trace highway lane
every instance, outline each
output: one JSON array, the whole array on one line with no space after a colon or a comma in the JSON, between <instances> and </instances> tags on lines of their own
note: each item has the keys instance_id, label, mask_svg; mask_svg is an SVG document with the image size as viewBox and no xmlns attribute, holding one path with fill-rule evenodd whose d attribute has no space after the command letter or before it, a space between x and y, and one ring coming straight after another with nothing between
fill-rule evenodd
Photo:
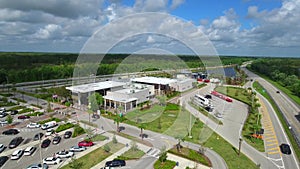
<instances>
[{"instance_id":1,"label":"highway lane","mask_svg":"<svg viewBox=\"0 0 300 169\"><path fill-rule=\"evenodd\" d=\"M249 77L250 78L251 78L258 81L264 88L269 94L273 99L278 106L280 110L284 115L286 118L289 124L295 132L296 135L299 141L300 141L300 122L296 119L295 115L299 115L298 114L300 111L299 105L296 104L282 92L278 93L277 94L278 89L276 88L271 84L262 78L248 70L244 68L245 72Z\"/></svg>"},{"instance_id":2,"label":"highway lane","mask_svg":"<svg viewBox=\"0 0 300 169\"><path fill-rule=\"evenodd\" d=\"M277 139L278 139L279 145L283 143L287 143L291 145L290 142L278 118L275 111L269 102L261 95L257 92L257 95L266 107L271 119ZM300 166L299 162L295 156L295 154L292 145L291 147L292 151L292 155L287 155L281 154L281 159L275 158L276 159L270 157L270 161L271 160L278 164L280 160L283 160L284 164L283 165L284 168L288 169L292 168L299 169L300 167ZM252 84L256 79L263 87L264 87L273 98L279 98L282 93L279 94L275 91L277 91L277 89L263 79L249 71L245 69L245 71L253 80ZM289 106L284 104L289 103L293 104L293 102L291 101L286 101L288 100L283 101L281 97L280 100L282 100L282 103L279 103L279 100L275 99L274 100L281 110L282 111L286 110L286 109L282 107ZM297 106L292 106L292 105L288 108L291 109L297 109ZM292 116L293 117L288 116L292 114L293 113L287 113L290 114L286 117L295 118ZM299 127L299 125L296 126Z\"/></svg>"}]
</instances>

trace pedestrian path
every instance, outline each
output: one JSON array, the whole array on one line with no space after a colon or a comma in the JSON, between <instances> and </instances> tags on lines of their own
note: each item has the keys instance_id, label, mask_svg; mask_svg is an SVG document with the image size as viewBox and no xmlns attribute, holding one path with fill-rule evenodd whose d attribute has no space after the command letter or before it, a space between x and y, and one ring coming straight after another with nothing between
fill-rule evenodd
<instances>
[{"instance_id":1,"label":"pedestrian path","mask_svg":"<svg viewBox=\"0 0 300 169\"><path fill-rule=\"evenodd\" d=\"M147 155L158 159L161 151L159 149L155 148L150 148L146 153Z\"/></svg>"},{"instance_id":2,"label":"pedestrian path","mask_svg":"<svg viewBox=\"0 0 300 169\"><path fill-rule=\"evenodd\" d=\"M181 157L175 155L170 153L167 153L167 159L173 161L178 162L176 166L175 165L174 169L183 169L187 167L187 166L191 168L202 169L211 169L211 168L195 162Z\"/></svg>"}]
</instances>

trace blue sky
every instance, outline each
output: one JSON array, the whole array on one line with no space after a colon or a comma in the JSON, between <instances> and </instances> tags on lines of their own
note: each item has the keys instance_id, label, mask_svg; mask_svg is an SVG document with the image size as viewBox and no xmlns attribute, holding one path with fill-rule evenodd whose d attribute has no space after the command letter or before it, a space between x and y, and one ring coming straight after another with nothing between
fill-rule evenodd
<instances>
[{"instance_id":1,"label":"blue sky","mask_svg":"<svg viewBox=\"0 0 300 169\"><path fill-rule=\"evenodd\" d=\"M107 32L106 37L100 36L104 39L113 41L112 37L122 38L117 36L121 31L131 30L132 23L137 23L141 25L140 29L144 29L148 31L157 31L162 28L165 32L172 32L177 31L176 35L180 34L180 37L189 36L184 30L177 29L178 24L184 25L193 24L194 33L200 35L201 33L205 35L213 45L219 55L286 56L299 57L300 49L300 0L212 0L208 1L200 0L88 0L84 1L76 0L46 0L42 1L26 0L22 1L12 0L0 0L0 38L1 42L0 51L33 51L56 52L80 52L89 39L98 31L104 28L111 22L119 22L124 17L145 12L160 12L181 18L181 21L171 22L166 25L162 19L159 26L156 19L145 18L144 23L139 23L138 19L134 17L131 18L137 20L132 22L128 19L128 25L123 23L118 29L110 29L115 31ZM169 44L159 36L148 36L140 39L151 40L151 45L146 41L142 41L135 38L138 43L132 42L132 39L128 40L128 44L119 45L117 52L136 52L137 46L131 45L139 45L145 47L165 47L165 49L177 48L176 52L183 53L178 46L174 45L175 40L169 40ZM148 25L147 29L144 25Z\"/></svg>"}]
</instances>

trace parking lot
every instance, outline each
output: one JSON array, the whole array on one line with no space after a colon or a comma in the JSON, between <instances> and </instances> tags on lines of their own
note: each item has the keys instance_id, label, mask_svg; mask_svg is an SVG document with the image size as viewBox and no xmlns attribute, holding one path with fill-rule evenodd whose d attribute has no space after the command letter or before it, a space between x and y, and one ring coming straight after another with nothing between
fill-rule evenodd
<instances>
[{"instance_id":1,"label":"parking lot","mask_svg":"<svg viewBox=\"0 0 300 169\"><path fill-rule=\"evenodd\" d=\"M64 150L69 150L70 147L76 145L80 141L82 141L84 136L73 138L66 139L62 138L59 144L55 145L52 144L52 140L55 135L54 135L47 137L51 140L51 144L46 148L41 148L40 144L45 138L46 140L45 136L43 136L41 141L33 141L33 139L34 135L40 132L44 133L44 135L46 131L38 128L36 129L29 129L25 127L26 128L20 128L20 133L16 135L0 135L0 140L1 140L0 144L4 144L7 148L0 154L2 156L6 155L6 156L10 157L12 153L16 150L21 149L25 150L28 146L33 146L37 147L36 151L30 156L25 156L23 155L20 159L16 160L10 160L10 159L1 167L6 169L19 168L21 166L24 168L34 163L41 163L41 160L47 157L52 157L54 153ZM10 141L16 137L21 137L24 139L23 140L19 146L13 149L9 149L8 146ZM60 133L63 134L64 132Z\"/></svg>"}]
</instances>

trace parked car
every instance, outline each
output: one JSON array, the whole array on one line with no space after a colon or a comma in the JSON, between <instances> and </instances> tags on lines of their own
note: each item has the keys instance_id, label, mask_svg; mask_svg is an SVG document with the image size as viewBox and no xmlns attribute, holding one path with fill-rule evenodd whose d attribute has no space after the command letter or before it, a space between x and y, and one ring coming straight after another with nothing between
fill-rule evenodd
<instances>
[{"instance_id":1,"label":"parked car","mask_svg":"<svg viewBox=\"0 0 300 169\"><path fill-rule=\"evenodd\" d=\"M11 156L11 160L19 160L17 159L21 158L22 154L23 156L24 151L21 149L14 151Z\"/></svg>"},{"instance_id":2,"label":"parked car","mask_svg":"<svg viewBox=\"0 0 300 169\"><path fill-rule=\"evenodd\" d=\"M0 122L0 126L1 124L3 126L8 124L8 121L6 120L1 120Z\"/></svg>"},{"instance_id":3,"label":"parked car","mask_svg":"<svg viewBox=\"0 0 300 169\"><path fill-rule=\"evenodd\" d=\"M59 144L61 140L61 136L55 136L53 139L52 143L55 144Z\"/></svg>"},{"instance_id":4,"label":"parked car","mask_svg":"<svg viewBox=\"0 0 300 169\"><path fill-rule=\"evenodd\" d=\"M17 137L12 140L11 141L9 144L9 148L14 148L18 146L23 140L23 138L21 137Z\"/></svg>"},{"instance_id":5,"label":"parked car","mask_svg":"<svg viewBox=\"0 0 300 169\"><path fill-rule=\"evenodd\" d=\"M80 146L87 147L92 146L95 144L91 141L87 141L85 140L80 142L79 141L78 146Z\"/></svg>"},{"instance_id":6,"label":"parked car","mask_svg":"<svg viewBox=\"0 0 300 169\"><path fill-rule=\"evenodd\" d=\"M67 139L71 137L72 136L72 132L70 131L66 131L64 134L64 138Z\"/></svg>"},{"instance_id":7,"label":"parked car","mask_svg":"<svg viewBox=\"0 0 300 169\"><path fill-rule=\"evenodd\" d=\"M37 148L33 146L29 146L31 147L27 147L24 151L24 156L29 156L33 154L36 150Z\"/></svg>"},{"instance_id":8,"label":"parked car","mask_svg":"<svg viewBox=\"0 0 300 169\"><path fill-rule=\"evenodd\" d=\"M121 167L126 165L126 162L123 160L114 160L110 161L107 161L105 165L107 167Z\"/></svg>"},{"instance_id":9,"label":"parked car","mask_svg":"<svg viewBox=\"0 0 300 169\"><path fill-rule=\"evenodd\" d=\"M17 110L13 110L9 113L12 115L14 115L18 114L18 111Z\"/></svg>"},{"instance_id":10,"label":"parked car","mask_svg":"<svg viewBox=\"0 0 300 169\"><path fill-rule=\"evenodd\" d=\"M44 134L42 133L38 133L34 136L33 140L38 140L42 138Z\"/></svg>"},{"instance_id":11,"label":"parked car","mask_svg":"<svg viewBox=\"0 0 300 169\"><path fill-rule=\"evenodd\" d=\"M52 157L48 157L44 159L43 158L43 163L49 165L55 165L61 162L62 160L60 158Z\"/></svg>"},{"instance_id":12,"label":"parked car","mask_svg":"<svg viewBox=\"0 0 300 169\"><path fill-rule=\"evenodd\" d=\"M46 134L45 132L45 136L52 136L50 135L54 134L54 130L52 129L47 129Z\"/></svg>"},{"instance_id":13,"label":"parked car","mask_svg":"<svg viewBox=\"0 0 300 169\"><path fill-rule=\"evenodd\" d=\"M59 151L61 152L57 152L55 155L55 157L62 158L69 158L73 156L74 156L74 152L68 151Z\"/></svg>"},{"instance_id":14,"label":"parked car","mask_svg":"<svg viewBox=\"0 0 300 169\"><path fill-rule=\"evenodd\" d=\"M276 91L276 93L280 93L280 91Z\"/></svg>"},{"instance_id":15,"label":"parked car","mask_svg":"<svg viewBox=\"0 0 300 169\"><path fill-rule=\"evenodd\" d=\"M291 150L289 145L288 144L284 144L284 143L280 145L281 152L284 154L288 154L287 155L291 154Z\"/></svg>"},{"instance_id":16,"label":"parked car","mask_svg":"<svg viewBox=\"0 0 300 169\"><path fill-rule=\"evenodd\" d=\"M46 130L54 127L58 125L57 124L56 121L52 121L48 122L42 125L41 128L42 130Z\"/></svg>"},{"instance_id":17,"label":"parked car","mask_svg":"<svg viewBox=\"0 0 300 169\"><path fill-rule=\"evenodd\" d=\"M206 96L205 94L205 98L210 99L212 99L212 96L207 94Z\"/></svg>"},{"instance_id":18,"label":"parked car","mask_svg":"<svg viewBox=\"0 0 300 169\"><path fill-rule=\"evenodd\" d=\"M17 119L29 119L31 117L26 115L22 115L17 117L19 118Z\"/></svg>"},{"instance_id":19,"label":"parked car","mask_svg":"<svg viewBox=\"0 0 300 169\"><path fill-rule=\"evenodd\" d=\"M29 123L27 126L27 128L40 128L42 126L40 124L36 123Z\"/></svg>"},{"instance_id":20,"label":"parked car","mask_svg":"<svg viewBox=\"0 0 300 169\"><path fill-rule=\"evenodd\" d=\"M4 151L6 147L2 144L0 144L0 153Z\"/></svg>"},{"instance_id":21,"label":"parked car","mask_svg":"<svg viewBox=\"0 0 300 169\"><path fill-rule=\"evenodd\" d=\"M47 169L50 167L46 164L42 164L44 165L40 164L32 164L28 166L27 169Z\"/></svg>"},{"instance_id":22,"label":"parked car","mask_svg":"<svg viewBox=\"0 0 300 169\"><path fill-rule=\"evenodd\" d=\"M86 150L86 147L80 146L72 146L69 150L69 151L74 152L80 152Z\"/></svg>"},{"instance_id":23,"label":"parked car","mask_svg":"<svg viewBox=\"0 0 300 169\"><path fill-rule=\"evenodd\" d=\"M0 167L2 167L9 158L8 156L1 156L0 159Z\"/></svg>"},{"instance_id":24,"label":"parked car","mask_svg":"<svg viewBox=\"0 0 300 169\"><path fill-rule=\"evenodd\" d=\"M47 139L43 140L43 141L41 145L41 148L46 148L50 145L51 141L50 139Z\"/></svg>"},{"instance_id":25,"label":"parked car","mask_svg":"<svg viewBox=\"0 0 300 169\"><path fill-rule=\"evenodd\" d=\"M15 129L9 129L7 130L2 132L2 134L7 135L15 135L19 133L19 130Z\"/></svg>"},{"instance_id":26,"label":"parked car","mask_svg":"<svg viewBox=\"0 0 300 169\"><path fill-rule=\"evenodd\" d=\"M0 112L0 118L6 117L8 114L6 112L2 112L1 114Z\"/></svg>"}]
</instances>

